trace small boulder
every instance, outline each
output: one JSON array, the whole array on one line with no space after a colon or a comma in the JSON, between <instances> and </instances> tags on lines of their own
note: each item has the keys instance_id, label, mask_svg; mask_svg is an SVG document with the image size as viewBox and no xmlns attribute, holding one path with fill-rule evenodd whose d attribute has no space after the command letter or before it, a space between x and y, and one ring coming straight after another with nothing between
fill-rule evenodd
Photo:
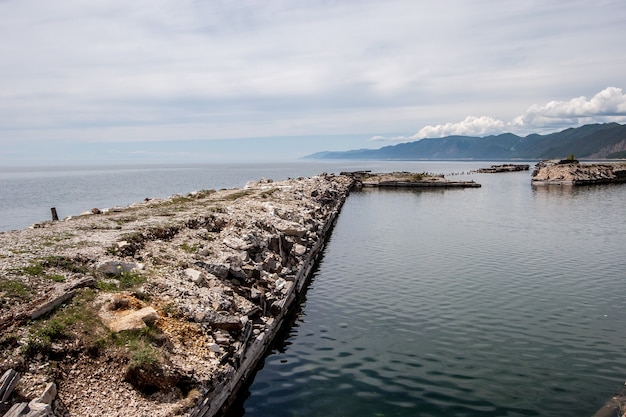
<instances>
[{"instance_id":1,"label":"small boulder","mask_svg":"<svg viewBox=\"0 0 626 417\"><path fill-rule=\"evenodd\" d=\"M159 316L156 310L152 307L146 307L132 312L112 321L108 326L113 332L119 332L127 330L137 330L146 327L146 323L151 323L157 320Z\"/></svg>"}]
</instances>

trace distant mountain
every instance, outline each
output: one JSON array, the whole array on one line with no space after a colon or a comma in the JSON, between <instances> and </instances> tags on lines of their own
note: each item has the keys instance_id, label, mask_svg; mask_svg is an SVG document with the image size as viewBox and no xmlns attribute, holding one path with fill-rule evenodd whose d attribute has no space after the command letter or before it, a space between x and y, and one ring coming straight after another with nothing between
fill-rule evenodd
<instances>
[{"instance_id":1,"label":"distant mountain","mask_svg":"<svg viewBox=\"0 0 626 417\"><path fill-rule=\"evenodd\" d=\"M546 135L533 134L525 137L521 137L511 133L481 137L459 136L449 136L441 138L431 138L374 149L365 149L340 152L321 152L306 156L305 159L350 159L375 160L457 159L480 159L484 160L507 159L546 159L565 158L572 154L579 159L623 158L626 151L626 125L608 123L606 124L591 124L576 128L570 128L559 132Z\"/></svg>"}]
</instances>

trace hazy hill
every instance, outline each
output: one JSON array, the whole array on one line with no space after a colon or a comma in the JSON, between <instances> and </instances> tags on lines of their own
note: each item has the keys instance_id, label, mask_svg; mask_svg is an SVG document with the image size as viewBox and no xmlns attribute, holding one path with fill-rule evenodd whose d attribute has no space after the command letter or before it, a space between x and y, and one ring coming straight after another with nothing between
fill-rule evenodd
<instances>
[{"instance_id":1,"label":"hazy hill","mask_svg":"<svg viewBox=\"0 0 626 417\"><path fill-rule=\"evenodd\" d=\"M626 125L609 123L587 125L577 128L570 128L556 133L545 135L535 134L523 137L510 133L482 137L460 136L451 136L440 138L431 138L374 149L365 149L340 152L321 152L303 157L307 159L395 159L401 160L422 159L547 159L567 157L572 154L578 159L591 158L615 158L622 157L626 151Z\"/></svg>"}]
</instances>

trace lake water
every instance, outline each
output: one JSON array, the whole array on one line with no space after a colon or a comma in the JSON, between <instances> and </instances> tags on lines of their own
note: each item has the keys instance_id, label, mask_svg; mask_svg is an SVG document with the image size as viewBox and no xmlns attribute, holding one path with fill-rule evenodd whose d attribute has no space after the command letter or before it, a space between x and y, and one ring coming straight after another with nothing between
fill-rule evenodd
<instances>
[{"instance_id":1,"label":"lake water","mask_svg":"<svg viewBox=\"0 0 626 417\"><path fill-rule=\"evenodd\" d=\"M480 189L412 191L369 190L352 193L345 204L293 327L267 358L233 415L258 416L591 416L623 383L626 376L626 296L626 185L532 188L529 172L499 174L475 174L454 179L472 178L483 185ZM124 205L150 197L160 197L202 189L239 187L261 177L278 179L344 170L465 172L492 164L436 162L336 162L325 164L237 165L173 167L0 171L0 230L19 228L49 218L49 207L56 206L62 217L96 207Z\"/></svg>"},{"instance_id":2,"label":"lake water","mask_svg":"<svg viewBox=\"0 0 626 417\"><path fill-rule=\"evenodd\" d=\"M204 189L241 188L249 181L265 178L280 180L292 177L317 175L323 172L336 173L370 168L375 171L394 170L424 171L442 173L450 172L459 165L442 162L332 162L300 162L273 164L210 164L131 166L88 166L74 167L0 168L0 231L25 228L34 223L52 219L50 207L56 208L60 218L78 214L96 208L105 208L128 205L149 198L162 198L177 194L183 194ZM472 170L485 164L469 163L461 166Z\"/></svg>"},{"instance_id":3,"label":"lake water","mask_svg":"<svg viewBox=\"0 0 626 417\"><path fill-rule=\"evenodd\" d=\"M474 175L482 189L422 191L366 191L353 193L345 204L299 315L287 338L273 350L233 415L258 416L590 416L622 385L626 374L626 298L623 293L626 280L626 186L531 188L529 172Z\"/></svg>"}]
</instances>

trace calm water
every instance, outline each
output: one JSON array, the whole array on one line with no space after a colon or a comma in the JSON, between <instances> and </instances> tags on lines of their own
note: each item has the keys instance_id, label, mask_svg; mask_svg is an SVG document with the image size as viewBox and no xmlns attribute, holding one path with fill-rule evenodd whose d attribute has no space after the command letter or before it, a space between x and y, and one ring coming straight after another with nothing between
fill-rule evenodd
<instances>
[{"instance_id":1,"label":"calm water","mask_svg":"<svg viewBox=\"0 0 626 417\"><path fill-rule=\"evenodd\" d=\"M369 191L353 193L345 205L298 318L287 339L270 354L247 394L248 398L234 414L258 416L590 416L622 385L626 375L626 298L623 293L626 282L626 185L588 188L531 188L528 173L474 175L484 186L480 189L433 191Z\"/></svg>"},{"instance_id":2,"label":"calm water","mask_svg":"<svg viewBox=\"0 0 626 417\"><path fill-rule=\"evenodd\" d=\"M626 185L571 188L565 187L531 188L529 172L470 176L484 185L479 189L435 191L365 191L352 193L342 211L294 327L268 358L235 414L253 416L585 416L591 416L626 380L626 298L623 291L626 281ZM451 173L475 169L492 163L402 162L337 162L269 165L217 165L177 167L47 169L0 172L0 230L17 229L50 217L49 209L55 205L62 217L90 209L125 205L151 197L161 197L203 189L238 187L262 177L277 179L345 170L371 169L375 171L405 170Z\"/></svg>"},{"instance_id":3,"label":"calm water","mask_svg":"<svg viewBox=\"0 0 626 417\"><path fill-rule=\"evenodd\" d=\"M292 177L317 175L323 172L336 173L353 170L370 169L378 172L393 169L445 173L452 169L458 168L458 164L439 162L334 162L327 163L313 162L297 162L276 164L214 164L206 165L196 164L181 166L113 166L29 168L0 168L0 231L25 228L34 223L51 219L50 208L56 207L60 218L79 214L95 207L100 208L123 206L149 198L163 198L179 193L184 194L198 190L242 187L249 181L264 178L280 180ZM473 169L485 164L470 163L462 166Z\"/></svg>"}]
</instances>

